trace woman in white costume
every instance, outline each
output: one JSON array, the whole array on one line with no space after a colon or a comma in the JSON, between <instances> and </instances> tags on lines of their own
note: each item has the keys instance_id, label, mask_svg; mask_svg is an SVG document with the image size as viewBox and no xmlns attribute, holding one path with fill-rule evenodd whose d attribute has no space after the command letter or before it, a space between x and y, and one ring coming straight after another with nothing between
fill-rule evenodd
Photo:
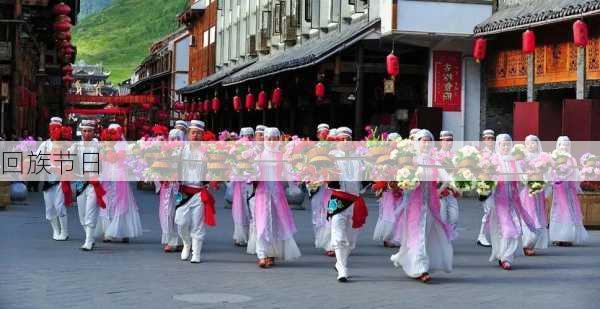
<instances>
[{"instance_id":1,"label":"woman in white costume","mask_svg":"<svg viewBox=\"0 0 600 309\"><path fill-rule=\"evenodd\" d=\"M267 181L261 181L256 184L254 199L253 219L255 227L255 248L248 247L248 250L254 249L258 259L258 265L262 268L273 267L275 259L292 260L297 258L301 255L293 236L297 232L292 212L288 205L282 181L275 181L279 177L278 172L283 168L282 163L274 163L282 158L282 153L277 144L280 138L280 131L276 128L268 128L264 130L265 144L264 149L259 156L259 160L265 162L261 164L261 178Z\"/></svg>"},{"instance_id":2,"label":"woman in white costume","mask_svg":"<svg viewBox=\"0 0 600 309\"><path fill-rule=\"evenodd\" d=\"M495 154L498 162L498 171L501 175L494 190L486 202L489 206L489 213L486 227L489 231L492 248L491 254L489 260L491 262L497 261L500 267L505 270L511 270L513 265L516 252L522 247L521 240L523 229L530 229L530 231L535 231L535 226L531 218L522 206L520 198L520 177L518 176L521 170L517 162L511 154L511 150L513 146L512 139L509 134L501 134L496 137L495 150Z\"/></svg>"},{"instance_id":3,"label":"woman in white costume","mask_svg":"<svg viewBox=\"0 0 600 309\"><path fill-rule=\"evenodd\" d=\"M553 244L560 246L570 246L584 243L588 239L588 234L583 225L581 207L577 193L580 191L579 184L575 179L578 179L577 164L577 160L571 156L568 163L572 167L568 175L557 175L553 178L559 180L554 182L553 187L553 200L550 218L549 233L550 239ZM571 141L567 136L562 136L557 139L556 148L557 149L571 154Z\"/></svg>"},{"instance_id":4,"label":"woman in white costume","mask_svg":"<svg viewBox=\"0 0 600 309\"><path fill-rule=\"evenodd\" d=\"M424 168L423 178L431 181L421 181L414 190L405 191L405 208L399 219L401 247L398 252L390 258L395 267L401 267L408 276L427 284L431 279L430 273L436 270L451 272L453 267L453 247L451 242L454 237L453 227L442 220L440 214L441 205L436 180L447 179L445 171L430 166L437 164L432 155L432 143L435 137L427 130L420 130L415 136L418 146L417 164L429 166Z\"/></svg>"},{"instance_id":5,"label":"woman in white costume","mask_svg":"<svg viewBox=\"0 0 600 309\"><path fill-rule=\"evenodd\" d=\"M175 181L164 181L156 183L157 193L159 193L159 219L162 233L161 242L164 252L174 252L180 249L180 241L175 222L176 200L177 194L179 191L179 183ZM178 142L184 141L185 135L183 131L179 129L173 129L169 132L168 139L169 141Z\"/></svg>"},{"instance_id":6,"label":"woman in white costume","mask_svg":"<svg viewBox=\"0 0 600 309\"><path fill-rule=\"evenodd\" d=\"M548 225L546 205L546 194L541 192L533 196L529 194L529 190L526 185L521 190L520 196L523 207L534 222L535 226L535 231L531 231L523 228L522 243L525 256L531 256L535 255L535 249L544 249L548 248L549 238L547 226ZM543 151L540 139L534 135L528 135L525 140L526 154L524 164L529 164L543 156L547 155Z\"/></svg>"}]
</instances>

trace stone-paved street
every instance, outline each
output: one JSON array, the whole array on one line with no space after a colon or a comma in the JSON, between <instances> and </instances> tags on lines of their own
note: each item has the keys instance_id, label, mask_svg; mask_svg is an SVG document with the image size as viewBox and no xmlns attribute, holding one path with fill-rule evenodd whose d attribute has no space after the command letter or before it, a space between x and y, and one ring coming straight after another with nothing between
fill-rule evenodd
<instances>
[{"instance_id":1,"label":"stone-paved street","mask_svg":"<svg viewBox=\"0 0 600 309\"><path fill-rule=\"evenodd\" d=\"M254 256L245 254L245 249L234 247L231 240L232 226L231 211L222 206L222 196L218 195L218 228L209 230L203 253L203 264L193 264L180 261L177 254L162 253L157 212L157 196L149 192L136 192L145 231L143 238L133 240L131 244L100 243L92 253L79 251L84 233L78 223L76 209L69 209L71 237L70 242L51 241L49 224L45 221L41 193L30 194L28 205L16 205L0 213L0 309L23 308L274 308L474 308L597 308L600 301L600 231L592 231L590 241L585 247L553 248L539 252L537 257L517 257L513 272L502 271L496 264L488 262L489 249L474 246L482 212L479 203L473 200L462 200L460 237L455 243L454 271L450 273L435 273L433 284L424 285L406 277L401 270L393 268L388 258L394 251L370 240L377 217L377 207L374 200L370 200L370 217L350 262L353 282L342 285L335 280L334 259L325 256L313 247L310 211L293 211L299 230L296 239L304 255L300 260L283 264L268 270L258 269Z\"/></svg>"}]
</instances>

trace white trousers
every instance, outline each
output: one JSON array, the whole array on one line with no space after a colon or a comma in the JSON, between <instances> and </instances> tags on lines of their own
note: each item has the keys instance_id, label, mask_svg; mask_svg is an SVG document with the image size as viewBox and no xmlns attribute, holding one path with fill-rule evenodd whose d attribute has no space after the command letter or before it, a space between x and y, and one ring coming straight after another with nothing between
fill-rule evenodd
<instances>
[{"instance_id":1,"label":"white trousers","mask_svg":"<svg viewBox=\"0 0 600 309\"><path fill-rule=\"evenodd\" d=\"M340 213L339 213L331 217L331 246L334 250L337 249L348 249L352 250L355 248L358 235L358 230L352 228L352 223L353 207L355 206L351 206Z\"/></svg>"},{"instance_id":2,"label":"white trousers","mask_svg":"<svg viewBox=\"0 0 600 309\"><path fill-rule=\"evenodd\" d=\"M97 199L95 191L91 184L86 187L86 188L81 194L77 196L77 203L80 222L83 227L89 227L95 229L98 221L99 211L97 203Z\"/></svg>"},{"instance_id":3,"label":"white trousers","mask_svg":"<svg viewBox=\"0 0 600 309\"><path fill-rule=\"evenodd\" d=\"M47 220L52 220L58 217L63 217L67 215L64 199L64 194L62 191L61 186L62 185L58 184L53 186L47 190L43 192L43 194L45 205L45 214Z\"/></svg>"},{"instance_id":4,"label":"white trousers","mask_svg":"<svg viewBox=\"0 0 600 309\"><path fill-rule=\"evenodd\" d=\"M186 204L176 209L175 218L175 223L177 224L178 232L181 238L186 242L193 240L198 240L203 241L206 233L206 227L204 223L204 206L200 198L200 194L198 193L193 196Z\"/></svg>"}]
</instances>

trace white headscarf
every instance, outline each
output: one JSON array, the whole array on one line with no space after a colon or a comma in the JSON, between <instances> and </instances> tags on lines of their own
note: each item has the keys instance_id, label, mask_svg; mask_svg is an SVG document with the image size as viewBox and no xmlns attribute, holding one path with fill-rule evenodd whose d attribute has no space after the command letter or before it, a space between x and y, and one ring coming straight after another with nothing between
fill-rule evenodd
<instances>
[{"instance_id":1,"label":"white headscarf","mask_svg":"<svg viewBox=\"0 0 600 309\"><path fill-rule=\"evenodd\" d=\"M567 146L568 146L567 151L569 153L571 153L571 141L569 137L567 136L560 136L557 140L556 145L556 149L559 149L560 145L563 144Z\"/></svg>"},{"instance_id":2,"label":"white headscarf","mask_svg":"<svg viewBox=\"0 0 600 309\"><path fill-rule=\"evenodd\" d=\"M508 134L500 134L496 137L495 148L495 153L504 157L506 155L501 155L500 152L500 146L502 142L510 142L510 146L509 149L512 149L513 145L512 137Z\"/></svg>"},{"instance_id":3,"label":"white headscarf","mask_svg":"<svg viewBox=\"0 0 600 309\"><path fill-rule=\"evenodd\" d=\"M185 136L184 132L179 129L173 129L171 130L170 130L168 138L171 140L183 141L185 137Z\"/></svg>"},{"instance_id":4,"label":"white headscarf","mask_svg":"<svg viewBox=\"0 0 600 309\"><path fill-rule=\"evenodd\" d=\"M542 145L540 140L538 136L534 135L529 135L525 138L525 142L535 142L537 145L537 152L534 153L527 151L526 156L529 159L533 159L538 157L543 151Z\"/></svg>"}]
</instances>

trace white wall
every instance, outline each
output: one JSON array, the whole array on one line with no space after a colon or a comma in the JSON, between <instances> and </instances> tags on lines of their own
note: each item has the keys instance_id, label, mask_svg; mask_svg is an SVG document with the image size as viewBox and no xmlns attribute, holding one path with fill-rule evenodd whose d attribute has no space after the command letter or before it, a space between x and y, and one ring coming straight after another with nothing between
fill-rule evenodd
<instances>
[{"instance_id":1,"label":"white wall","mask_svg":"<svg viewBox=\"0 0 600 309\"><path fill-rule=\"evenodd\" d=\"M175 43L175 71L189 71L189 44L191 39L190 36L186 36L185 38L180 40Z\"/></svg>"},{"instance_id":2,"label":"white wall","mask_svg":"<svg viewBox=\"0 0 600 309\"><path fill-rule=\"evenodd\" d=\"M492 10L491 5L481 4L448 3L442 2L415 1L399 0L397 8L397 31L434 33L453 34L464 34L468 35L472 34L475 26L491 16Z\"/></svg>"}]
</instances>

